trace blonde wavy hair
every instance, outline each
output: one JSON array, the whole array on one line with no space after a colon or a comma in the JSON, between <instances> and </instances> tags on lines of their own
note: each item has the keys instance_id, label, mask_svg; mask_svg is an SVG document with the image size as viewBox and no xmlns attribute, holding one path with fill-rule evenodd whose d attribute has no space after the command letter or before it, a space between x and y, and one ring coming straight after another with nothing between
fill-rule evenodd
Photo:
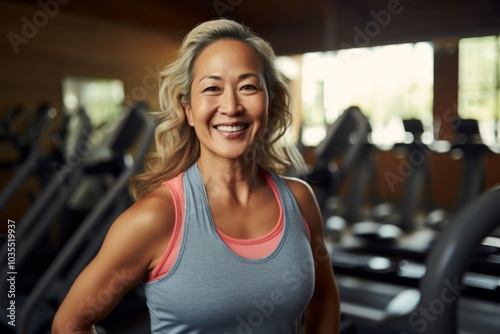
<instances>
[{"instance_id":1,"label":"blonde wavy hair","mask_svg":"<svg viewBox=\"0 0 500 334\"><path fill-rule=\"evenodd\" d=\"M151 113L157 123L154 148L147 156L145 160L144 172L133 177L130 183L130 193L136 201L158 187L164 181L170 179L185 171L197 161L200 153L199 142L193 128L188 125L183 107L190 99L194 63L199 54L210 44L221 39L234 39L245 43L255 49L262 59L264 70L265 85L267 89L272 107L269 113L267 128L265 129L255 150L256 163L265 168L279 174L283 174L292 166L299 170L304 167L304 162L295 147L287 147L281 139L292 121L291 104L291 91L285 79L275 66L274 61L276 57L271 45L251 31L247 26L228 19L217 19L199 24L186 35L179 50L178 58L163 69L160 73L160 85L159 94L161 111Z\"/></svg>"}]
</instances>

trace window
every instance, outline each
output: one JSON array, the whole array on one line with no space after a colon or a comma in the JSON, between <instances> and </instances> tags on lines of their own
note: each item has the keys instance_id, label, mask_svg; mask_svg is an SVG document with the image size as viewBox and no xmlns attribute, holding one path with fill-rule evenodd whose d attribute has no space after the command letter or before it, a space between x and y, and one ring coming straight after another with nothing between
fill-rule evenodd
<instances>
[{"instance_id":1,"label":"window","mask_svg":"<svg viewBox=\"0 0 500 334\"><path fill-rule=\"evenodd\" d=\"M494 144L500 142L500 68L500 36L488 36L486 37L462 39L459 44L459 95L458 112L461 118L470 118L477 119L480 127L481 136L484 142L488 144Z\"/></svg>"},{"instance_id":2,"label":"window","mask_svg":"<svg viewBox=\"0 0 500 334\"><path fill-rule=\"evenodd\" d=\"M117 79L86 78L78 77L66 77L62 79L63 103L65 108L65 112L70 115L74 114L79 107L83 107L92 123L95 127L115 120L119 118L124 100L124 86L122 81Z\"/></svg>"},{"instance_id":3,"label":"window","mask_svg":"<svg viewBox=\"0 0 500 334\"><path fill-rule=\"evenodd\" d=\"M302 56L302 105L304 122L302 139L305 146L316 146L325 136L327 123L333 122L342 111L353 105L357 105L369 119L373 130L371 139L378 145L389 145L405 139L401 120L407 118L418 118L428 127L432 127L433 53L432 44L423 42L414 44L404 44L316 53L307 53Z\"/></svg>"},{"instance_id":4,"label":"window","mask_svg":"<svg viewBox=\"0 0 500 334\"><path fill-rule=\"evenodd\" d=\"M124 86L122 81L117 79L88 78L84 77L75 77L69 76L62 79L62 95L64 110L68 120L67 131L64 150L67 155L72 154L81 143L76 142L80 136L82 124L77 112L80 107L82 107L91 124L93 129L101 127L109 126L116 123L122 113L124 98ZM94 144L101 142L106 139L99 130L84 135L91 137Z\"/></svg>"}]
</instances>

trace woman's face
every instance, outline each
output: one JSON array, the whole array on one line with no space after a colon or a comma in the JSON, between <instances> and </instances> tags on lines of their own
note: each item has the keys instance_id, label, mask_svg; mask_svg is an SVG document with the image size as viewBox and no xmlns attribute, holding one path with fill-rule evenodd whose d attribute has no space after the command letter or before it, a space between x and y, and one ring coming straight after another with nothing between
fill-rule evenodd
<instances>
[{"instance_id":1,"label":"woman's face","mask_svg":"<svg viewBox=\"0 0 500 334\"><path fill-rule=\"evenodd\" d=\"M200 142L201 154L207 154L228 159L236 159L242 157L251 152L266 124L269 104L268 94L264 81L263 65L260 57L256 51L245 43L229 39L224 39L215 42L206 47L195 60L193 70L193 82L191 88L191 101L184 106L189 125L193 126Z\"/></svg>"}]
</instances>

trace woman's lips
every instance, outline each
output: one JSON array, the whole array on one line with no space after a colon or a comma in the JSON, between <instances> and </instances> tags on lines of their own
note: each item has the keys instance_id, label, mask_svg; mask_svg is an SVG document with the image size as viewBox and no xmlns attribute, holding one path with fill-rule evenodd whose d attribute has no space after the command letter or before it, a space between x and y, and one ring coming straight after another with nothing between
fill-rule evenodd
<instances>
[{"instance_id":1,"label":"woman's lips","mask_svg":"<svg viewBox=\"0 0 500 334\"><path fill-rule=\"evenodd\" d=\"M249 126L248 124L240 123L236 124L222 124L214 126L215 129L221 134L227 138L234 139L232 138L237 138L241 136Z\"/></svg>"}]
</instances>

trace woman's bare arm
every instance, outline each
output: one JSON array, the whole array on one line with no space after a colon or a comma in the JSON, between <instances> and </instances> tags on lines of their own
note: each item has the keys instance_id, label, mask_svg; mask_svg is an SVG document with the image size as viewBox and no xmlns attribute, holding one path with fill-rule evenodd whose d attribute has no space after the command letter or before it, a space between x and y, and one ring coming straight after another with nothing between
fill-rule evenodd
<instances>
[{"instance_id":1,"label":"woman's bare arm","mask_svg":"<svg viewBox=\"0 0 500 334\"><path fill-rule=\"evenodd\" d=\"M141 282L152 268L165 249L172 232L175 216L170 192L167 187L162 186L136 203L123 213L112 225L98 254L76 279L57 312L53 321L52 328L52 334L66 333L95 333L94 324L104 318L113 309L126 293Z\"/></svg>"}]
</instances>

